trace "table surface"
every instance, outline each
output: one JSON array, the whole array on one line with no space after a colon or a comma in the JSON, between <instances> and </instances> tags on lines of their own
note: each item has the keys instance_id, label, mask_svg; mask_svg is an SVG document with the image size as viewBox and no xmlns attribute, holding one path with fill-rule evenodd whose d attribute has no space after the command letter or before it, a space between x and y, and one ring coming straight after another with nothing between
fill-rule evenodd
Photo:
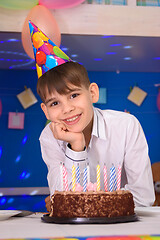
<instances>
[{"instance_id":1,"label":"table surface","mask_svg":"<svg viewBox=\"0 0 160 240\"><path fill-rule=\"evenodd\" d=\"M147 211L146 207L146 213L137 212L140 221L134 222L123 223L109 224L81 224L83 225L77 224L60 224L46 223L41 220L41 218L45 213L38 213L34 214L24 217L11 217L5 220L0 221L0 239L15 238L39 238L74 237L83 237L90 236L88 237L105 236L140 235L160 235L160 206L158 213Z\"/></svg>"}]
</instances>

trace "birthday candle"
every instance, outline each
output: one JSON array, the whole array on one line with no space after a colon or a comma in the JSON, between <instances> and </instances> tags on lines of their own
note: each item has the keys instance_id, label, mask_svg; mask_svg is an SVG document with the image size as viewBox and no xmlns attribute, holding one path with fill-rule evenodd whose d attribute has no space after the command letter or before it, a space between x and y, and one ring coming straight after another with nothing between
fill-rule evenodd
<instances>
[{"instance_id":1,"label":"birthday candle","mask_svg":"<svg viewBox=\"0 0 160 240\"><path fill-rule=\"evenodd\" d=\"M73 193L75 191L76 177L76 173L75 166L73 163L72 168L72 189Z\"/></svg>"},{"instance_id":2,"label":"birthday candle","mask_svg":"<svg viewBox=\"0 0 160 240\"><path fill-rule=\"evenodd\" d=\"M97 168L97 191L100 191L100 165L98 163Z\"/></svg>"},{"instance_id":3,"label":"birthday candle","mask_svg":"<svg viewBox=\"0 0 160 240\"><path fill-rule=\"evenodd\" d=\"M109 191L112 192L113 190L113 165L110 169L110 178L109 187Z\"/></svg>"},{"instance_id":4,"label":"birthday candle","mask_svg":"<svg viewBox=\"0 0 160 240\"><path fill-rule=\"evenodd\" d=\"M90 183L90 173L89 162L87 165L87 182Z\"/></svg>"},{"instance_id":5,"label":"birthday candle","mask_svg":"<svg viewBox=\"0 0 160 240\"><path fill-rule=\"evenodd\" d=\"M65 191L69 191L68 185L67 172L65 167L63 163L63 169L62 167L63 173L63 183L64 189Z\"/></svg>"},{"instance_id":6,"label":"birthday candle","mask_svg":"<svg viewBox=\"0 0 160 240\"><path fill-rule=\"evenodd\" d=\"M79 163L76 168L76 183L80 183L80 170Z\"/></svg>"},{"instance_id":7,"label":"birthday candle","mask_svg":"<svg viewBox=\"0 0 160 240\"><path fill-rule=\"evenodd\" d=\"M60 166L60 176L61 186L62 192L64 190L63 181L63 166L61 161Z\"/></svg>"},{"instance_id":8,"label":"birthday candle","mask_svg":"<svg viewBox=\"0 0 160 240\"><path fill-rule=\"evenodd\" d=\"M116 190L117 186L116 172L116 170L114 166L113 167L113 190Z\"/></svg>"},{"instance_id":9,"label":"birthday candle","mask_svg":"<svg viewBox=\"0 0 160 240\"><path fill-rule=\"evenodd\" d=\"M86 192L87 188L87 167L84 168L83 179L83 191Z\"/></svg>"},{"instance_id":10,"label":"birthday candle","mask_svg":"<svg viewBox=\"0 0 160 240\"><path fill-rule=\"evenodd\" d=\"M117 190L119 190L121 185L121 165L119 165L118 168L117 181Z\"/></svg>"},{"instance_id":11,"label":"birthday candle","mask_svg":"<svg viewBox=\"0 0 160 240\"><path fill-rule=\"evenodd\" d=\"M107 169L105 163L104 166L103 170L104 176L104 186L106 193L108 191L107 182Z\"/></svg>"}]
</instances>

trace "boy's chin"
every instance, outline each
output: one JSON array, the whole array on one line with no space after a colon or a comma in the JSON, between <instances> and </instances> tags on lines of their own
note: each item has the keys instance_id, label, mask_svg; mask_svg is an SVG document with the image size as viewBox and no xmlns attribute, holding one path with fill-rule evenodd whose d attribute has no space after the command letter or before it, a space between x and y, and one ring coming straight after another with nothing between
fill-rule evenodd
<instances>
[{"instance_id":1,"label":"boy's chin","mask_svg":"<svg viewBox=\"0 0 160 240\"><path fill-rule=\"evenodd\" d=\"M84 132L83 131L83 129L82 128L78 128L75 126L67 126L67 130L71 132L78 133Z\"/></svg>"}]
</instances>

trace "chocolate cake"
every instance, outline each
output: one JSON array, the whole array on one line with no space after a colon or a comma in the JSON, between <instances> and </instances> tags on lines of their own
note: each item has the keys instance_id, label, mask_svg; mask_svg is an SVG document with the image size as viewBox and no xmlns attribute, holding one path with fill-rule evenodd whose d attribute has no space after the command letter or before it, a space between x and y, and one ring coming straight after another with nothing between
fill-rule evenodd
<instances>
[{"instance_id":1,"label":"chocolate cake","mask_svg":"<svg viewBox=\"0 0 160 240\"><path fill-rule=\"evenodd\" d=\"M52 203L51 208L52 210L50 215L51 217L68 218L78 218L76 217L82 218L105 217L111 218L112 217L127 216L134 215L134 205L133 198L132 194L128 191L122 190L116 190L118 191L108 192L101 191L97 192L71 192L73 191L59 192L57 190L53 196L52 195L51 202Z\"/></svg>"}]
</instances>

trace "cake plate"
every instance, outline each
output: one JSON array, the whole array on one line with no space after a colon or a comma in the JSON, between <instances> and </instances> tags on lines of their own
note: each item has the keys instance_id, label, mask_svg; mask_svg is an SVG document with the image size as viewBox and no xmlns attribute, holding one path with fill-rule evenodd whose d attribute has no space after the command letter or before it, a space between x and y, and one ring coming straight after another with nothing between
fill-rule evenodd
<instances>
[{"instance_id":1,"label":"cake plate","mask_svg":"<svg viewBox=\"0 0 160 240\"><path fill-rule=\"evenodd\" d=\"M63 224L112 224L119 223L134 222L139 220L138 216L135 214L130 216L116 217L109 218L105 217L99 217L101 218L96 217L92 218L66 218L50 217L49 214L46 214L41 217L42 221L46 222L46 223Z\"/></svg>"}]
</instances>

